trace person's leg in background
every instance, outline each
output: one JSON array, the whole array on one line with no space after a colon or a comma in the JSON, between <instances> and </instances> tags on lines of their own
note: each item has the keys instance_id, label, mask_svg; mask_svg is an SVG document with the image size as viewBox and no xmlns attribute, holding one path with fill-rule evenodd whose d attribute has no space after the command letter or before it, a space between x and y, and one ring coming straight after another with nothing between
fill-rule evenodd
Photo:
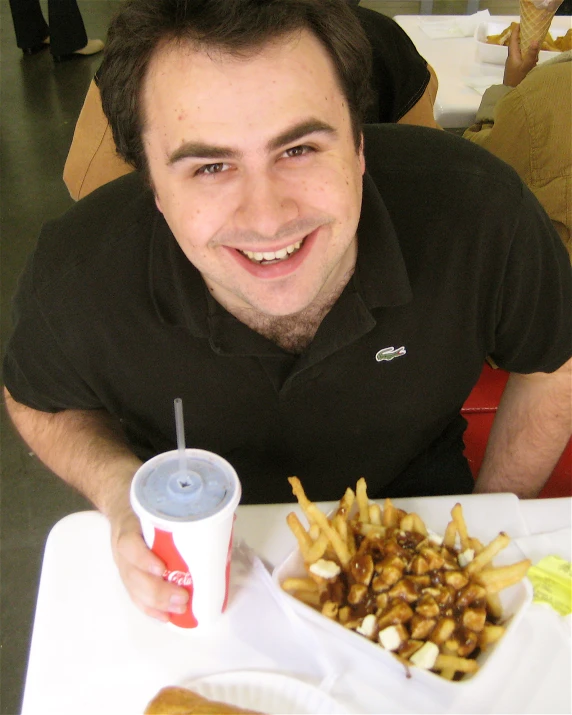
<instances>
[{"instance_id":1,"label":"person's leg in background","mask_svg":"<svg viewBox=\"0 0 572 715\"><path fill-rule=\"evenodd\" d=\"M73 53L87 46L88 40L83 20L76 0L48 0L48 5L50 36L50 51L54 57L59 58Z\"/></svg>"},{"instance_id":2,"label":"person's leg in background","mask_svg":"<svg viewBox=\"0 0 572 715\"><path fill-rule=\"evenodd\" d=\"M43 16L39 0L10 0L10 6L16 38L17 45L26 54L33 54L48 46L45 41L50 34L50 30Z\"/></svg>"}]
</instances>

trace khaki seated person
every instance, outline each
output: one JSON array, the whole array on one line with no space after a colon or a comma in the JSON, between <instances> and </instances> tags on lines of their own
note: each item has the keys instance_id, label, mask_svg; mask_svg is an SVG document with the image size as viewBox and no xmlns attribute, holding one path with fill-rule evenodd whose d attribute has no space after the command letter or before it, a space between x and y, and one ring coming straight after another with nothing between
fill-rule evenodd
<instances>
[{"instance_id":1,"label":"khaki seated person","mask_svg":"<svg viewBox=\"0 0 572 715\"><path fill-rule=\"evenodd\" d=\"M372 46L373 74L374 80L372 102L366 121L370 123L401 123L439 128L434 118L433 109L438 87L438 80L433 70L419 54L408 36L394 20L379 13L350 2ZM118 156L110 127L102 109L96 75L90 86L76 126L73 139L64 169L63 177L72 198L78 200L102 185L131 171L131 167Z\"/></svg>"},{"instance_id":2,"label":"khaki seated person","mask_svg":"<svg viewBox=\"0 0 572 715\"><path fill-rule=\"evenodd\" d=\"M537 66L538 54L537 43L522 57L519 46L519 26L511 37L502 85L494 85L485 91L477 116L477 122L464 132L464 137L486 149L513 167L542 205L564 243L572 259L572 51L563 52L558 56Z\"/></svg>"}]
</instances>

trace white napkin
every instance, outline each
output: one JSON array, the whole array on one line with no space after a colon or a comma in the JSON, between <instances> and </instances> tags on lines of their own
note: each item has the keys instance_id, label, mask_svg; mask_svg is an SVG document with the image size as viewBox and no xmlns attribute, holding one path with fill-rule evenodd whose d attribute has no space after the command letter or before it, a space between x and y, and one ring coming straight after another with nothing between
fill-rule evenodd
<instances>
[{"instance_id":1,"label":"white napkin","mask_svg":"<svg viewBox=\"0 0 572 715\"><path fill-rule=\"evenodd\" d=\"M493 85L502 84L502 79L497 76L471 76L463 78L463 81L466 86L474 90L482 96L489 87Z\"/></svg>"},{"instance_id":2,"label":"white napkin","mask_svg":"<svg viewBox=\"0 0 572 715\"><path fill-rule=\"evenodd\" d=\"M453 18L439 19L439 16L424 16L419 19L419 25L422 31L432 39L471 37L473 36L477 27L482 22L487 22L490 18L490 14L488 10L484 10L467 16L458 16Z\"/></svg>"},{"instance_id":3,"label":"white napkin","mask_svg":"<svg viewBox=\"0 0 572 715\"><path fill-rule=\"evenodd\" d=\"M554 555L559 556L567 561L572 561L572 529L569 527L560 530L516 538L512 539L528 559L529 557L534 565L544 557L550 555Z\"/></svg>"},{"instance_id":4,"label":"white napkin","mask_svg":"<svg viewBox=\"0 0 572 715\"><path fill-rule=\"evenodd\" d=\"M292 671L301 665L297 660L303 656L309 659L313 673L317 674L320 689L328 694L343 673L343 669L332 653L328 652L312 628L308 626L277 592L270 575L260 558L242 539L234 546L232 559L234 580L237 590L237 601L241 601L242 611L241 616L246 617L251 626L260 621L260 612L273 610L274 616L270 619L266 619L264 625L257 634L257 643L272 652ZM296 654L293 660L286 652L285 646L290 640L293 645L292 652ZM230 605L237 608L237 602ZM300 643L306 644L300 649Z\"/></svg>"}]
</instances>

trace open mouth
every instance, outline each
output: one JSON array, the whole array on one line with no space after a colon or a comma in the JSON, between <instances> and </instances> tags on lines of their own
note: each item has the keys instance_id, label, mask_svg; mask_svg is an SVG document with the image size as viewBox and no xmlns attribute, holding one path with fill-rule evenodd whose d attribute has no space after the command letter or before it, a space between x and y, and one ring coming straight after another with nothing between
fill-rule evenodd
<instances>
[{"instance_id":1,"label":"open mouth","mask_svg":"<svg viewBox=\"0 0 572 715\"><path fill-rule=\"evenodd\" d=\"M245 251L238 249L240 253L246 257L252 262L259 265L269 265L281 262L286 260L296 253L302 246L305 240L305 238L275 252L257 252Z\"/></svg>"}]
</instances>

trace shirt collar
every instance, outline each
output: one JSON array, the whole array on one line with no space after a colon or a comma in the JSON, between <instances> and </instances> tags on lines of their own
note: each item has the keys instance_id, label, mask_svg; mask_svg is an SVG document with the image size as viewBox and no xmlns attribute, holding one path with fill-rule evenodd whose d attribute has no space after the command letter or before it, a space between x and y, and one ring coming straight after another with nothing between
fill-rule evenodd
<instances>
[{"instance_id":1,"label":"shirt collar","mask_svg":"<svg viewBox=\"0 0 572 715\"><path fill-rule=\"evenodd\" d=\"M357 290L362 294L365 303L369 308L388 307L403 305L411 301L412 293L402 252L392 220L380 194L371 176L366 172L363 182L362 210L358 227L358 254L354 276Z\"/></svg>"}]
</instances>

